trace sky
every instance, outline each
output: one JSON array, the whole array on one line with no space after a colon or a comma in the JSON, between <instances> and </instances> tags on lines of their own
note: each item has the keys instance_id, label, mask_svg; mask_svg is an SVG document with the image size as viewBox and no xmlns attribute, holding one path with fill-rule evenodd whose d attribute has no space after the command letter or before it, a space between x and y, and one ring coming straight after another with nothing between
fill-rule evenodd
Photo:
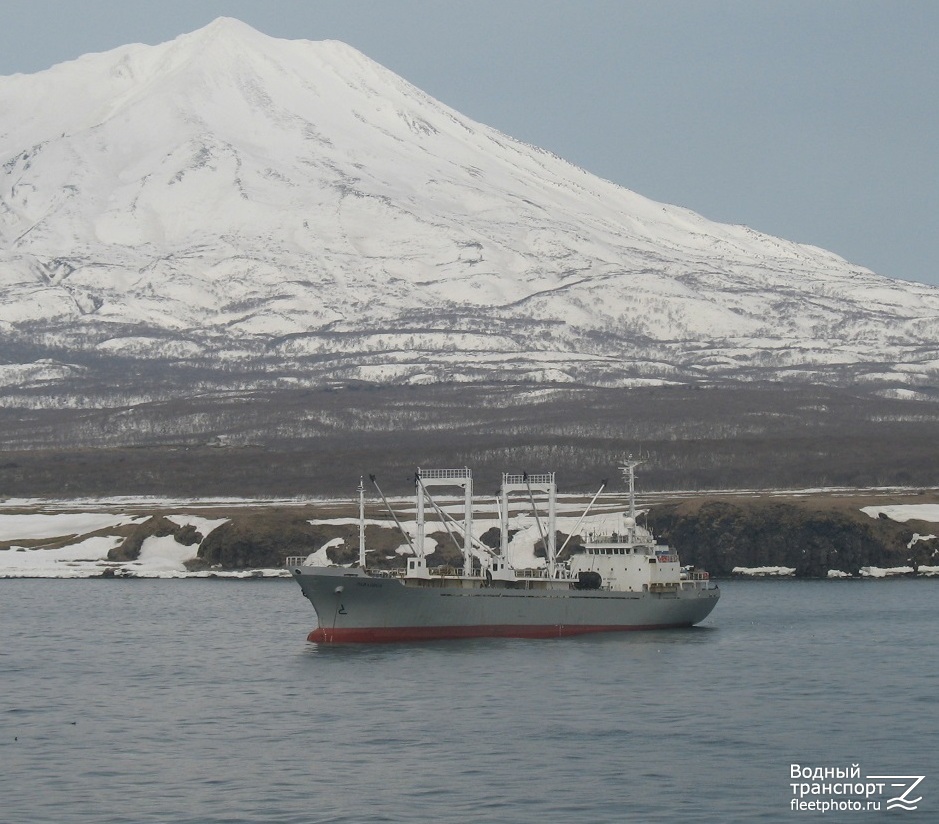
<instances>
[{"instance_id":1,"label":"sky","mask_svg":"<svg viewBox=\"0 0 939 824\"><path fill-rule=\"evenodd\" d=\"M712 220L742 224L786 239L823 247L885 276L939 284L939 1L915 0L158 0L0 0L0 75L35 72L73 58L135 42L156 44L201 27L220 16L234 17L273 37L344 41L456 110L518 139L549 150L591 172L655 200L689 208Z\"/></svg>"}]
</instances>

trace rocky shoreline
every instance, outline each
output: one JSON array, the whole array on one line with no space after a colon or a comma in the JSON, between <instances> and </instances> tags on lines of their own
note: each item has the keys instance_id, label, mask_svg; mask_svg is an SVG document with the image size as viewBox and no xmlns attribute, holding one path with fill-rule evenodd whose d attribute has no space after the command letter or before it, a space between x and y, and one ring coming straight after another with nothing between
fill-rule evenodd
<instances>
[{"instance_id":1,"label":"rocky shoreline","mask_svg":"<svg viewBox=\"0 0 939 824\"><path fill-rule=\"evenodd\" d=\"M892 519L861 499L805 497L781 501L774 498L736 500L701 498L654 507L649 514L649 523L660 538L674 546L684 560L709 570L715 576L731 576L735 569L787 568L797 577L820 578L864 575L863 570L908 568L913 576L920 569L929 570L939 564L939 540L934 536L939 530L935 522L912 518L903 522ZM928 506L922 496L916 496L914 505ZM875 510L875 518L863 510L863 506Z\"/></svg>"},{"instance_id":2,"label":"rocky shoreline","mask_svg":"<svg viewBox=\"0 0 939 824\"><path fill-rule=\"evenodd\" d=\"M320 563L351 564L358 557L358 523L353 503L317 501L268 503L247 501L236 504L172 504L98 505L98 515L85 512L80 526L50 505L25 507L12 511L0 507L0 577L268 577L283 574L286 557L314 555ZM928 578L939 573L939 490L853 493L742 493L657 497L644 507L646 521L661 541L675 547L683 563L707 570L715 577L752 576L811 578L887 577L894 574ZM366 539L370 566L389 569L403 567L404 540L387 515L371 504L367 513ZM445 530L428 532L436 548L427 558L432 567L461 565L461 555ZM558 520L560 546L582 510L576 497L568 496L566 513L578 513ZM498 531L477 518L481 540L495 546ZM619 510L623 499L610 496L596 517ZM539 540L532 538L530 548L534 562L545 554ZM407 503L400 504L407 521Z\"/></svg>"}]
</instances>

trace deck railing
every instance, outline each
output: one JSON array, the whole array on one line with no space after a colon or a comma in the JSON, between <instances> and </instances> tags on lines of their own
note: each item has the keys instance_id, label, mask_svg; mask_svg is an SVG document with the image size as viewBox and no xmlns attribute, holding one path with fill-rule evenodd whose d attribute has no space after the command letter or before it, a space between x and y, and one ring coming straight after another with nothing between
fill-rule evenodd
<instances>
[{"instance_id":1,"label":"deck railing","mask_svg":"<svg viewBox=\"0 0 939 824\"><path fill-rule=\"evenodd\" d=\"M470 479L472 476L471 470L467 468L461 469L438 469L420 470L420 477L426 480L459 480Z\"/></svg>"}]
</instances>

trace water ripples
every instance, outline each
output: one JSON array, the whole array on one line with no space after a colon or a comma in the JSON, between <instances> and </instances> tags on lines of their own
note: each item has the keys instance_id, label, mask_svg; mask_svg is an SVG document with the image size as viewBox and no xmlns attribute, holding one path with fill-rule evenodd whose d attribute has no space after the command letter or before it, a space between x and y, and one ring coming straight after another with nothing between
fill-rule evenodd
<instances>
[{"instance_id":1,"label":"water ripples","mask_svg":"<svg viewBox=\"0 0 939 824\"><path fill-rule=\"evenodd\" d=\"M789 764L837 765L860 763L870 771L939 775L932 704L939 661L928 630L935 622L935 582L730 582L706 626L690 631L636 633L544 641L506 639L379 646L315 647L303 641L315 618L292 581L4 581L0 619L3 696L0 714L0 815L14 822L285 822L454 822L789 821ZM912 821L939 803L926 786L920 811L903 814Z\"/></svg>"}]
</instances>

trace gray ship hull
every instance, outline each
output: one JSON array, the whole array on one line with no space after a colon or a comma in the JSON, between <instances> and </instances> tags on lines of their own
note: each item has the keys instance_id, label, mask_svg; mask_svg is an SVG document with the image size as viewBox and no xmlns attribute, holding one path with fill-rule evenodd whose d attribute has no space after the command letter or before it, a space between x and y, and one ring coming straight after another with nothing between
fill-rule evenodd
<instances>
[{"instance_id":1,"label":"gray ship hull","mask_svg":"<svg viewBox=\"0 0 939 824\"><path fill-rule=\"evenodd\" d=\"M689 627L707 618L720 598L717 586L678 587L659 592L579 591L562 582L520 582L512 586L482 586L479 581L443 580L406 585L401 579L370 576L358 569L301 566L290 570L317 613L319 626L307 638L314 642L371 642L483 637L513 637L546 638L597 632Z\"/></svg>"}]
</instances>

